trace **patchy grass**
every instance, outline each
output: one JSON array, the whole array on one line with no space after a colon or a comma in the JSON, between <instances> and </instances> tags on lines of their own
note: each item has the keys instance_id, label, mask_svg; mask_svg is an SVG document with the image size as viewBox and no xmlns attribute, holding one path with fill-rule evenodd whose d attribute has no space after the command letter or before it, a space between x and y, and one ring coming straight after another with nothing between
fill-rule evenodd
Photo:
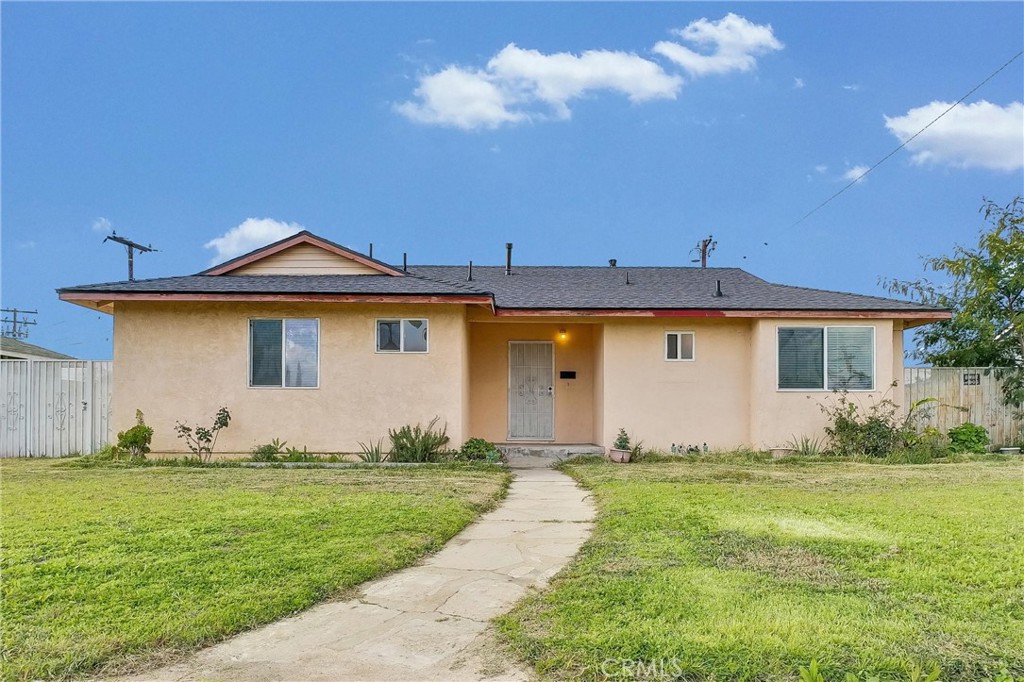
<instances>
[{"instance_id":1,"label":"patchy grass","mask_svg":"<svg viewBox=\"0 0 1024 682\"><path fill-rule=\"evenodd\" d=\"M367 580L409 564L443 544L503 494L510 476L496 467L411 469L287 470L223 468L75 468L44 460L2 461L2 478L2 650L4 679L65 678L90 673L115 673L189 650L308 607Z\"/></svg>"},{"instance_id":2,"label":"patchy grass","mask_svg":"<svg viewBox=\"0 0 1024 682\"><path fill-rule=\"evenodd\" d=\"M946 680L983 680L1005 670L1024 677L1024 466L1008 462L889 466L849 463L775 464L753 461L718 464L705 460L621 466L592 461L567 464L564 469L593 491L600 512L595 533L574 563L554 583L550 591L529 597L498 624L509 644L544 676L557 679L595 680L626 676L618 659L659 664L672 678L731 680L796 680L798 668L817 658L827 680L842 680L845 674L905 680L916 664L927 670L938 663Z\"/></svg>"}]
</instances>

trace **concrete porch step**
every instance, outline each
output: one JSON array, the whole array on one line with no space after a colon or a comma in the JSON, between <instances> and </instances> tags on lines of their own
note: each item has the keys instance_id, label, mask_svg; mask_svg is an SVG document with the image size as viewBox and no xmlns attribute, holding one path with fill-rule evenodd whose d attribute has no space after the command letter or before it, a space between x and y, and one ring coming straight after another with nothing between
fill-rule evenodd
<instances>
[{"instance_id":1,"label":"concrete porch step","mask_svg":"<svg viewBox=\"0 0 1024 682\"><path fill-rule=\"evenodd\" d=\"M496 447L500 450L511 468L536 468L549 467L563 460L580 455L605 455L605 448L592 444L552 444L530 443L497 443Z\"/></svg>"}]
</instances>

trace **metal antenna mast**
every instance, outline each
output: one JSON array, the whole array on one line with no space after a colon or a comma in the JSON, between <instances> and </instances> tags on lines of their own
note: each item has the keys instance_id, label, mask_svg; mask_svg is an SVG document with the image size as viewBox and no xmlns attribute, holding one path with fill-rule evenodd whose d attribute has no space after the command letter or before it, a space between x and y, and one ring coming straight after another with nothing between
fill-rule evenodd
<instances>
[{"instance_id":1,"label":"metal antenna mast","mask_svg":"<svg viewBox=\"0 0 1024 682\"><path fill-rule=\"evenodd\" d=\"M141 253L157 251L150 245L144 246L121 236L117 236L115 231L112 234L104 239L104 243L108 241L113 241L121 244L125 246L128 254L128 281L134 281L134 271L133 267L134 257L134 251L138 251Z\"/></svg>"}]
</instances>

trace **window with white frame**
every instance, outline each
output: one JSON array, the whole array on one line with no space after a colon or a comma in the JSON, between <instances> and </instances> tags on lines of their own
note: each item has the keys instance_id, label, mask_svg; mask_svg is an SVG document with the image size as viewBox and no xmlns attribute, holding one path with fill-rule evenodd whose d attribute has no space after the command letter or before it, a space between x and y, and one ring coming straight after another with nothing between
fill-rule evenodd
<instances>
[{"instance_id":1,"label":"window with white frame","mask_svg":"<svg viewBox=\"0 0 1024 682\"><path fill-rule=\"evenodd\" d=\"M665 334L665 359L668 361L690 361L694 360L695 340L695 336L694 332L688 332L672 331Z\"/></svg>"},{"instance_id":2,"label":"window with white frame","mask_svg":"<svg viewBox=\"0 0 1024 682\"><path fill-rule=\"evenodd\" d=\"M874 326L826 326L822 327L779 327L777 333L778 371L778 390L874 390Z\"/></svg>"},{"instance_id":3,"label":"window with white frame","mask_svg":"<svg viewBox=\"0 0 1024 682\"><path fill-rule=\"evenodd\" d=\"M286 318L282 319L250 319L249 324L249 386L264 388L317 388L319 383L319 319Z\"/></svg>"},{"instance_id":4,"label":"window with white frame","mask_svg":"<svg viewBox=\"0 0 1024 682\"><path fill-rule=\"evenodd\" d=\"M378 319L377 323L376 338L376 351L383 353L426 353L428 349L428 319Z\"/></svg>"}]
</instances>

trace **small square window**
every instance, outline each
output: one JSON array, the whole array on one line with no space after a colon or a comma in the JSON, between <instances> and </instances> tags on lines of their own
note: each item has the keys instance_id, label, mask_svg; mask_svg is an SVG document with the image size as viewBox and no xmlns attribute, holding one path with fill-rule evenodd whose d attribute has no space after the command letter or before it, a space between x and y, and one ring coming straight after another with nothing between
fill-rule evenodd
<instances>
[{"instance_id":1,"label":"small square window","mask_svg":"<svg viewBox=\"0 0 1024 682\"><path fill-rule=\"evenodd\" d=\"M387 353L428 353L428 319L382 319L377 321L376 342L376 352Z\"/></svg>"},{"instance_id":2,"label":"small square window","mask_svg":"<svg viewBox=\"0 0 1024 682\"><path fill-rule=\"evenodd\" d=\"M695 335L694 332L666 332L665 355L665 359L669 361L690 361L694 360Z\"/></svg>"}]
</instances>

